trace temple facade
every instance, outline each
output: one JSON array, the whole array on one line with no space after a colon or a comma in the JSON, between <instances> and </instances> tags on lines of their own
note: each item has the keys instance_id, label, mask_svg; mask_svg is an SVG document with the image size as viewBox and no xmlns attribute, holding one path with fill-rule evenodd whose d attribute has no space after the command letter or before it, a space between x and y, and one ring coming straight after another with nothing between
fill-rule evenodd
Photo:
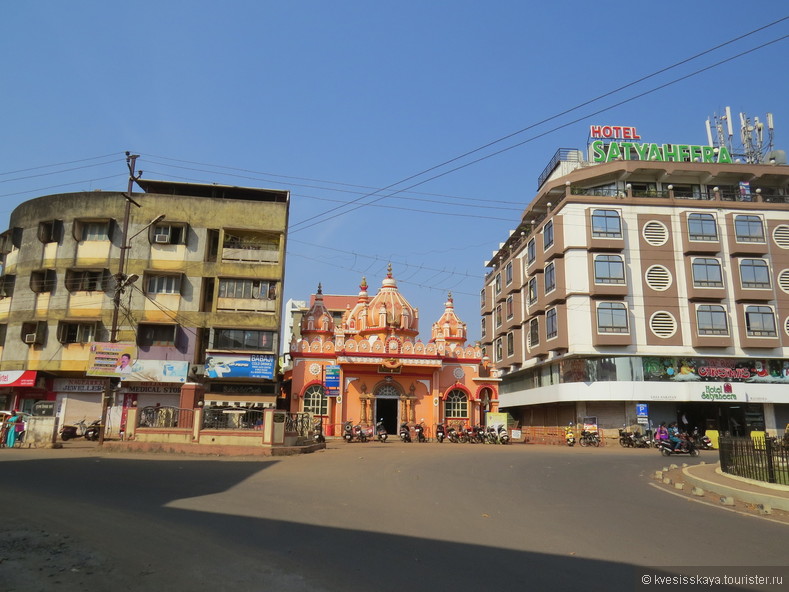
<instances>
[{"instance_id":1,"label":"temple facade","mask_svg":"<svg viewBox=\"0 0 789 592\"><path fill-rule=\"evenodd\" d=\"M424 424L428 435L434 434L436 424L455 425L485 424L486 413L498 411L497 379L493 377L479 345L466 345L467 328L455 313L452 295L448 296L442 316L433 324L429 341L425 343L419 339L419 313L399 291L390 266L378 293L370 298L366 279L362 280L358 297L354 305L348 305L340 323L336 324L325 304L320 285L311 306L301 320L301 337L291 341L290 412L311 412L322 421L326 436L339 435L341 427L346 421L372 426L380 419L390 434L396 434L400 424Z\"/></svg>"}]
</instances>

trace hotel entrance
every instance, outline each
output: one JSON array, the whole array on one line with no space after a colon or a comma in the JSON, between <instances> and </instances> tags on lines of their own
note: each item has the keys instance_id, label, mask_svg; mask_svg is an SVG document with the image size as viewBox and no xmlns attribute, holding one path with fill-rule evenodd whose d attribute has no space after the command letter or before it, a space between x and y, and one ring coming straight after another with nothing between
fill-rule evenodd
<instances>
[{"instance_id":1,"label":"hotel entrance","mask_svg":"<svg viewBox=\"0 0 789 592\"><path fill-rule=\"evenodd\" d=\"M753 431L763 431L765 427L765 422L763 405L750 403L686 403L679 406L677 410L677 424L680 429L691 433L696 426L702 433L708 430L716 430L721 434L728 434L734 436L747 436Z\"/></svg>"}]
</instances>

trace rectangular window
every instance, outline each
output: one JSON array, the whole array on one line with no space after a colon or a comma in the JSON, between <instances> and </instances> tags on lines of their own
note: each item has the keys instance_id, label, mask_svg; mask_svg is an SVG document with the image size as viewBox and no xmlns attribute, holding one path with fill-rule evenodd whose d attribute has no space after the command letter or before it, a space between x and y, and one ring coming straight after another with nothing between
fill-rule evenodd
<instances>
[{"instance_id":1,"label":"rectangular window","mask_svg":"<svg viewBox=\"0 0 789 592\"><path fill-rule=\"evenodd\" d=\"M688 235L690 240L699 241L718 241L717 224L715 218L712 214L702 213L692 213L688 215L687 223L688 227Z\"/></svg>"},{"instance_id":2,"label":"rectangular window","mask_svg":"<svg viewBox=\"0 0 789 592\"><path fill-rule=\"evenodd\" d=\"M728 335L727 316L725 308L719 305L700 305L697 309L697 319L698 333L700 336L713 335Z\"/></svg>"},{"instance_id":3,"label":"rectangular window","mask_svg":"<svg viewBox=\"0 0 789 592\"><path fill-rule=\"evenodd\" d=\"M0 299L4 298L8 298L13 296L15 284L15 275L4 275L0 277Z\"/></svg>"},{"instance_id":4,"label":"rectangular window","mask_svg":"<svg viewBox=\"0 0 789 592\"><path fill-rule=\"evenodd\" d=\"M745 311L747 335L751 337L777 337L775 318L772 308L768 306L746 306Z\"/></svg>"},{"instance_id":5,"label":"rectangular window","mask_svg":"<svg viewBox=\"0 0 789 592\"><path fill-rule=\"evenodd\" d=\"M486 304L485 294L486 290L483 288L480 293L480 308L484 308Z\"/></svg>"},{"instance_id":6,"label":"rectangular window","mask_svg":"<svg viewBox=\"0 0 789 592\"><path fill-rule=\"evenodd\" d=\"M513 318L514 315L513 296L509 296L506 300L506 317L508 320Z\"/></svg>"},{"instance_id":7,"label":"rectangular window","mask_svg":"<svg viewBox=\"0 0 789 592\"><path fill-rule=\"evenodd\" d=\"M503 359L503 355L502 338L496 338L494 345L494 353L495 357L494 361L499 362Z\"/></svg>"},{"instance_id":8,"label":"rectangular window","mask_svg":"<svg viewBox=\"0 0 789 592\"><path fill-rule=\"evenodd\" d=\"M507 333L507 356L511 358L514 354L514 336L512 332Z\"/></svg>"},{"instance_id":9,"label":"rectangular window","mask_svg":"<svg viewBox=\"0 0 789 592\"><path fill-rule=\"evenodd\" d=\"M549 220L545 225L543 229L543 249L547 250L553 245L554 241L554 235L553 222Z\"/></svg>"},{"instance_id":10,"label":"rectangular window","mask_svg":"<svg viewBox=\"0 0 789 592\"><path fill-rule=\"evenodd\" d=\"M501 275L500 273L496 275L495 280L495 294L500 294L502 290L502 280Z\"/></svg>"},{"instance_id":11,"label":"rectangular window","mask_svg":"<svg viewBox=\"0 0 789 592\"><path fill-rule=\"evenodd\" d=\"M674 198L701 199L702 197L700 185L690 184L673 184Z\"/></svg>"},{"instance_id":12,"label":"rectangular window","mask_svg":"<svg viewBox=\"0 0 789 592\"><path fill-rule=\"evenodd\" d=\"M528 288L528 302L530 306L536 303L538 298L537 289L537 281L536 277L529 279Z\"/></svg>"},{"instance_id":13,"label":"rectangular window","mask_svg":"<svg viewBox=\"0 0 789 592\"><path fill-rule=\"evenodd\" d=\"M631 183L630 182L632 194L635 197L655 197L658 195L657 191L657 187L656 183L652 182L644 182L642 183L635 182Z\"/></svg>"},{"instance_id":14,"label":"rectangular window","mask_svg":"<svg viewBox=\"0 0 789 592\"><path fill-rule=\"evenodd\" d=\"M537 318L530 320L529 327L529 344L531 348L538 346L540 342L539 333L539 323Z\"/></svg>"},{"instance_id":15,"label":"rectangular window","mask_svg":"<svg viewBox=\"0 0 789 592\"><path fill-rule=\"evenodd\" d=\"M723 281L720 263L717 259L707 258L694 258L692 264L692 270L694 287L723 287Z\"/></svg>"},{"instance_id":16,"label":"rectangular window","mask_svg":"<svg viewBox=\"0 0 789 592\"><path fill-rule=\"evenodd\" d=\"M104 241L109 240L109 221L106 220L102 221L86 221L82 222L81 240L86 241Z\"/></svg>"},{"instance_id":17,"label":"rectangular window","mask_svg":"<svg viewBox=\"0 0 789 592\"><path fill-rule=\"evenodd\" d=\"M181 274L175 275L151 275L147 277L146 293L150 294L180 294L181 286Z\"/></svg>"},{"instance_id":18,"label":"rectangular window","mask_svg":"<svg viewBox=\"0 0 789 592\"><path fill-rule=\"evenodd\" d=\"M20 339L27 345L45 345L47 338L47 325L46 321L30 321L22 323Z\"/></svg>"},{"instance_id":19,"label":"rectangular window","mask_svg":"<svg viewBox=\"0 0 789 592\"><path fill-rule=\"evenodd\" d=\"M63 232L63 220L50 220L39 222L38 235L39 240L43 243L58 242L61 240Z\"/></svg>"},{"instance_id":20,"label":"rectangular window","mask_svg":"<svg viewBox=\"0 0 789 592\"><path fill-rule=\"evenodd\" d=\"M220 279L219 284L219 298L254 299L272 300L276 299L276 288L277 282L264 280L240 279Z\"/></svg>"},{"instance_id":21,"label":"rectangular window","mask_svg":"<svg viewBox=\"0 0 789 592\"><path fill-rule=\"evenodd\" d=\"M528 241L527 250L527 264L530 265L535 262L536 258L536 242L534 238Z\"/></svg>"},{"instance_id":22,"label":"rectangular window","mask_svg":"<svg viewBox=\"0 0 789 592\"><path fill-rule=\"evenodd\" d=\"M622 232L621 219L618 211L613 210L597 209L592 212L591 220L592 230L592 236L600 238L622 238Z\"/></svg>"},{"instance_id":23,"label":"rectangular window","mask_svg":"<svg viewBox=\"0 0 789 592\"><path fill-rule=\"evenodd\" d=\"M751 215L737 215L734 220L735 226L736 242L742 242L765 243L764 229L762 220L759 216Z\"/></svg>"},{"instance_id":24,"label":"rectangular window","mask_svg":"<svg viewBox=\"0 0 789 592\"><path fill-rule=\"evenodd\" d=\"M39 293L51 292L54 290L56 282L56 273L54 269L48 269L44 270L36 270L31 272L30 277L30 286L32 292Z\"/></svg>"},{"instance_id":25,"label":"rectangular window","mask_svg":"<svg viewBox=\"0 0 789 592\"><path fill-rule=\"evenodd\" d=\"M64 344L85 343L95 341L96 337L96 323L66 322L61 322L58 327L58 338L59 342Z\"/></svg>"},{"instance_id":26,"label":"rectangular window","mask_svg":"<svg viewBox=\"0 0 789 592\"><path fill-rule=\"evenodd\" d=\"M66 289L71 292L84 291L103 291L105 287L106 270L83 270L71 269L66 271L65 284Z\"/></svg>"},{"instance_id":27,"label":"rectangular window","mask_svg":"<svg viewBox=\"0 0 789 592\"><path fill-rule=\"evenodd\" d=\"M506 265L505 270L505 281L506 285L510 285L512 283L513 279L513 264L514 263L510 262Z\"/></svg>"},{"instance_id":28,"label":"rectangular window","mask_svg":"<svg viewBox=\"0 0 789 592\"><path fill-rule=\"evenodd\" d=\"M215 339L213 347L220 350L257 350L272 351L273 347L274 335L273 331L238 329L215 329Z\"/></svg>"},{"instance_id":29,"label":"rectangular window","mask_svg":"<svg viewBox=\"0 0 789 592\"><path fill-rule=\"evenodd\" d=\"M625 285L625 270L622 256L618 255L596 255L594 261L595 284L612 284Z\"/></svg>"},{"instance_id":30,"label":"rectangular window","mask_svg":"<svg viewBox=\"0 0 789 592\"><path fill-rule=\"evenodd\" d=\"M546 295L556 289L555 264L551 263L546 266L544 274L544 286Z\"/></svg>"},{"instance_id":31,"label":"rectangular window","mask_svg":"<svg viewBox=\"0 0 789 592\"><path fill-rule=\"evenodd\" d=\"M502 309L501 305L498 305L495 310L495 325L498 329L502 324Z\"/></svg>"},{"instance_id":32,"label":"rectangular window","mask_svg":"<svg viewBox=\"0 0 789 592\"><path fill-rule=\"evenodd\" d=\"M597 308L597 329L599 333L629 333L628 326L627 309L624 303L616 302L601 302Z\"/></svg>"},{"instance_id":33,"label":"rectangular window","mask_svg":"<svg viewBox=\"0 0 789 592\"><path fill-rule=\"evenodd\" d=\"M171 224L158 224L153 227L151 234L152 243L157 244L186 244L186 224Z\"/></svg>"},{"instance_id":34,"label":"rectangular window","mask_svg":"<svg viewBox=\"0 0 789 592\"><path fill-rule=\"evenodd\" d=\"M143 346L175 346L176 339L177 325L167 325L142 324L138 325L137 340L138 345Z\"/></svg>"},{"instance_id":35,"label":"rectangular window","mask_svg":"<svg viewBox=\"0 0 789 592\"><path fill-rule=\"evenodd\" d=\"M768 265L766 261L761 259L744 259L740 261L740 270L741 284L743 288L756 289L769 289L771 285Z\"/></svg>"},{"instance_id":36,"label":"rectangular window","mask_svg":"<svg viewBox=\"0 0 789 592\"><path fill-rule=\"evenodd\" d=\"M483 317L481 320L481 336L486 336L486 327L487 323L486 322L487 318Z\"/></svg>"},{"instance_id":37,"label":"rectangular window","mask_svg":"<svg viewBox=\"0 0 789 592\"><path fill-rule=\"evenodd\" d=\"M557 309L553 308L554 309L549 309L546 313L546 335L547 339L552 339L558 337L558 328Z\"/></svg>"}]
</instances>

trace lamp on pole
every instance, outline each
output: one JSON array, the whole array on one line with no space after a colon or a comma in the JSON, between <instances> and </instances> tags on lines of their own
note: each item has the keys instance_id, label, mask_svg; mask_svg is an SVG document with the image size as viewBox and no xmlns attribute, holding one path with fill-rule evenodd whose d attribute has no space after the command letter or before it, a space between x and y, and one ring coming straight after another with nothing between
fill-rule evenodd
<instances>
[{"instance_id":1,"label":"lamp on pole","mask_svg":"<svg viewBox=\"0 0 789 592\"><path fill-rule=\"evenodd\" d=\"M132 198L133 185L142 176L142 171L138 171L135 176L135 166L136 160L139 156L126 151L126 161L129 172L129 177L127 190L123 197L126 199L122 229L120 252L117 272L114 276L115 281L112 316L110 331L110 342L117 343L118 321L121 297L125 288L137 279L137 275L127 278L125 273L126 259L126 253L129 248L129 241L127 237L132 203L139 208L141 205ZM102 398L101 415L98 444L103 445L105 437L107 412L110 398L114 387L119 383L119 379L110 378ZM147 225L144 229L164 218L163 214Z\"/></svg>"}]
</instances>

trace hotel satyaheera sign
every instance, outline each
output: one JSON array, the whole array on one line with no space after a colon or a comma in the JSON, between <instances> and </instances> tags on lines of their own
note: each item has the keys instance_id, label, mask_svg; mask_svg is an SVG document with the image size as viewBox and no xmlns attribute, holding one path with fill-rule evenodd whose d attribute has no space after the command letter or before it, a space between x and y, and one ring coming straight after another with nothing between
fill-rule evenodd
<instances>
[{"instance_id":1,"label":"hotel satyaheera sign","mask_svg":"<svg viewBox=\"0 0 789 592\"><path fill-rule=\"evenodd\" d=\"M618 160L635 160L665 162L681 162L722 163L727 164L732 163L731 155L725 146L716 147L699 145L669 144L661 144L633 141L642 139L635 127L631 126L612 126L590 125L590 136L593 140L590 146L589 161L597 163Z\"/></svg>"}]
</instances>

